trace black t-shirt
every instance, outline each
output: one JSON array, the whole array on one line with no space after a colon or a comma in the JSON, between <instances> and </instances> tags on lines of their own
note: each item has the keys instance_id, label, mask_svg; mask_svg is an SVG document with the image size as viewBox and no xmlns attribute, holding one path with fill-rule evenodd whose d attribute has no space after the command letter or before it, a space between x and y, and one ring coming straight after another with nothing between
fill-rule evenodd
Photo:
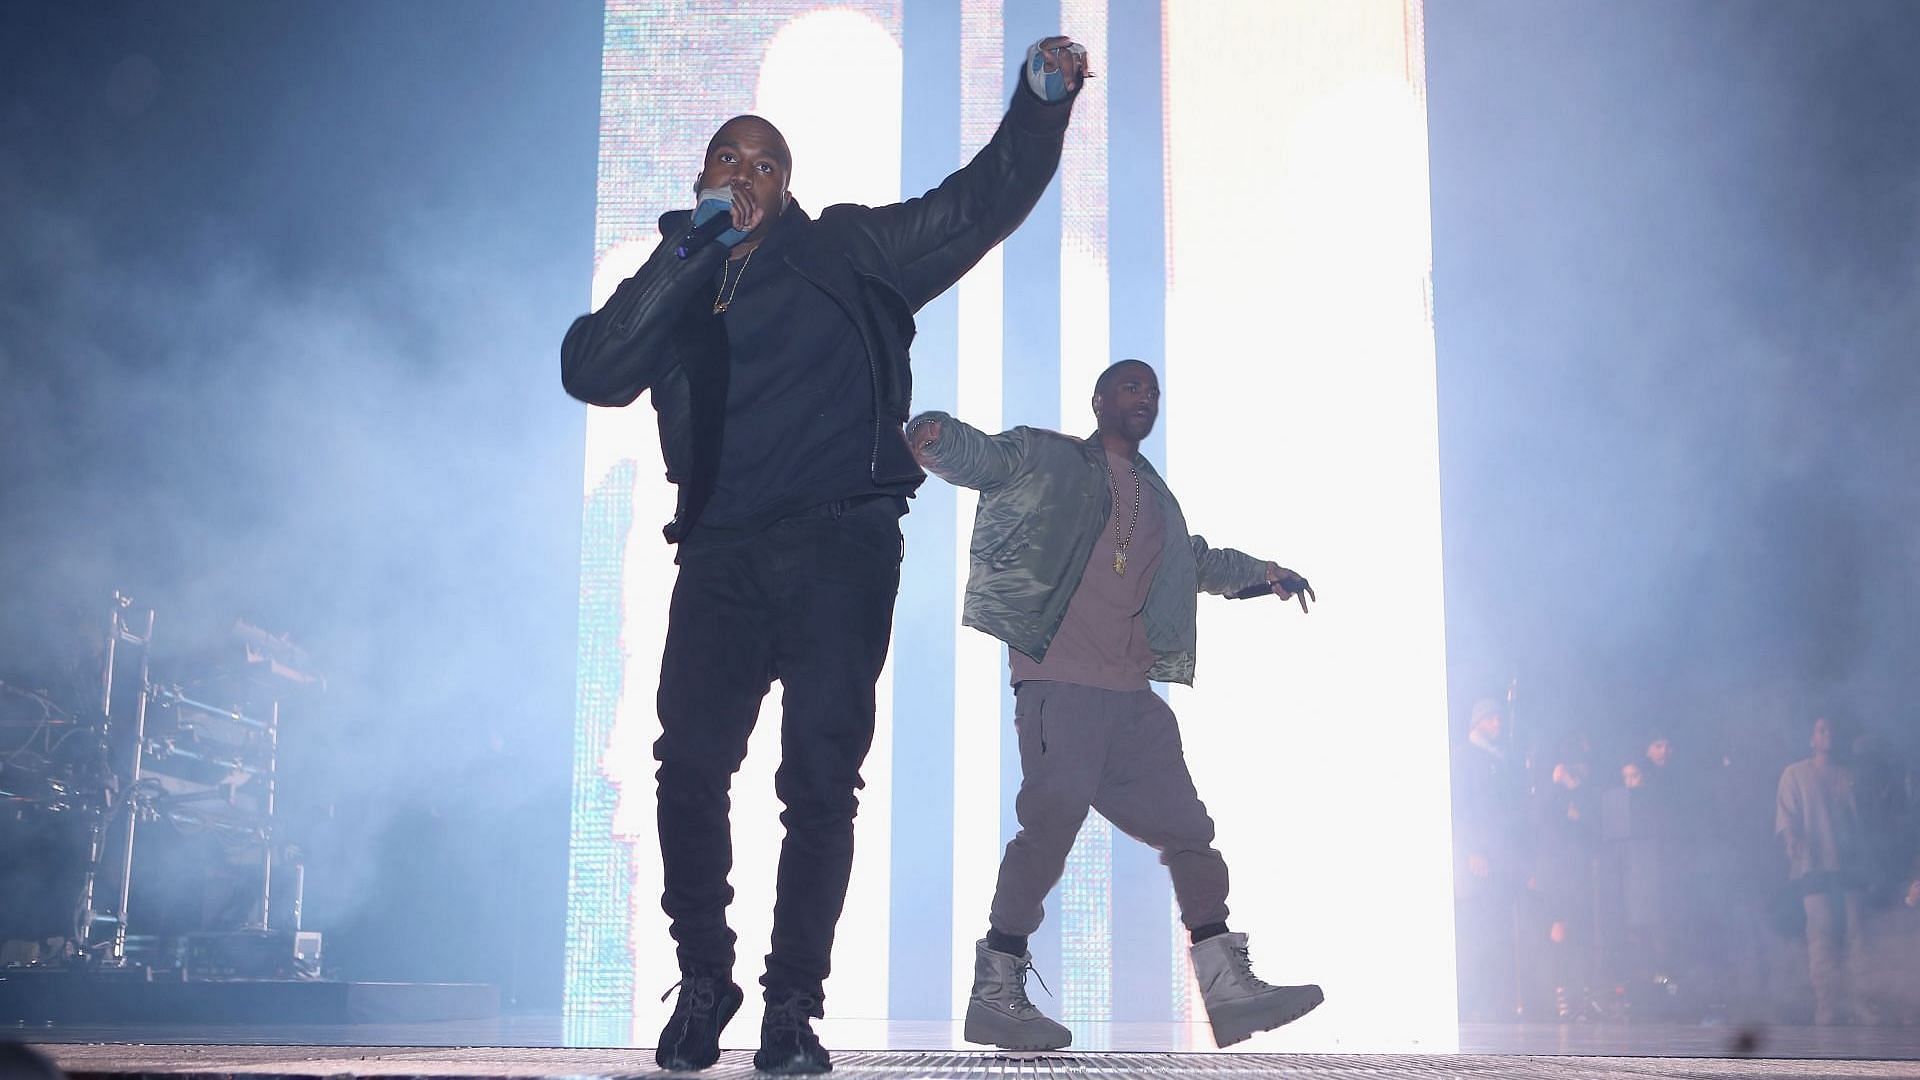
<instances>
[{"instance_id":1,"label":"black t-shirt","mask_svg":"<svg viewBox=\"0 0 1920 1080\"><path fill-rule=\"evenodd\" d=\"M746 260L736 260L713 283L717 295L724 286L729 306L723 314L729 353L725 411L715 486L688 540L694 542L724 533L753 532L783 517L834 501L869 494L905 494L876 484L872 477L874 410L871 365L857 327L832 298L789 266L782 258L798 220L778 226Z\"/></svg>"}]
</instances>

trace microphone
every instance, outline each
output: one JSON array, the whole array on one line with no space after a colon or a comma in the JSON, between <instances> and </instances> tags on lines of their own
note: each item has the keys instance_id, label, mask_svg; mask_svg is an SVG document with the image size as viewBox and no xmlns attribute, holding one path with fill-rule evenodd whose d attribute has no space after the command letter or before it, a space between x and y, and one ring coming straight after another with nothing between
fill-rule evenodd
<instances>
[{"instance_id":1,"label":"microphone","mask_svg":"<svg viewBox=\"0 0 1920 1080\"><path fill-rule=\"evenodd\" d=\"M730 211L724 209L705 221L691 228L675 249L676 256L683 260L687 259L693 251L715 241L732 227L732 219Z\"/></svg>"},{"instance_id":2,"label":"microphone","mask_svg":"<svg viewBox=\"0 0 1920 1080\"><path fill-rule=\"evenodd\" d=\"M1274 583L1263 583L1227 594L1227 599L1249 599L1274 593Z\"/></svg>"}]
</instances>

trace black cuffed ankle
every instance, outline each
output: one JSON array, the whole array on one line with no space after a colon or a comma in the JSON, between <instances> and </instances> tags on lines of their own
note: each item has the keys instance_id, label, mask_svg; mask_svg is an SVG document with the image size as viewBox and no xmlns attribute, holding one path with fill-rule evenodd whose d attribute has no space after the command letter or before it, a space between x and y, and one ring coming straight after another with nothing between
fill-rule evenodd
<instances>
[{"instance_id":1,"label":"black cuffed ankle","mask_svg":"<svg viewBox=\"0 0 1920 1080\"><path fill-rule=\"evenodd\" d=\"M1228 933L1229 929L1225 922L1217 922L1190 929L1190 937L1191 943L1196 945L1210 938Z\"/></svg>"},{"instance_id":2,"label":"black cuffed ankle","mask_svg":"<svg viewBox=\"0 0 1920 1080\"><path fill-rule=\"evenodd\" d=\"M1028 939L1026 935L1010 935L991 928L987 932L985 940L989 949L1017 957L1027 955Z\"/></svg>"}]
</instances>

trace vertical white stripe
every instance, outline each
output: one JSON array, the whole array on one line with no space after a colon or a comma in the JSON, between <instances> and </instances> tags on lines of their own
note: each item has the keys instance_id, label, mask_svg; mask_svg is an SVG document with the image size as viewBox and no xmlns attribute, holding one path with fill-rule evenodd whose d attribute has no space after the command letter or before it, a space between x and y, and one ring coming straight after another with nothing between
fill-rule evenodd
<instances>
[{"instance_id":1,"label":"vertical white stripe","mask_svg":"<svg viewBox=\"0 0 1920 1080\"><path fill-rule=\"evenodd\" d=\"M899 199L902 53L894 32L863 13L831 8L801 16L783 26L769 45L762 63L754 110L782 129L795 161L793 194L813 213L830 203L888 204ZM853 870L841 924L856 931L839 936L826 993L836 1017L885 1017L888 1008L892 775L892 652L877 684L876 733L863 768ZM772 773L779 760L779 688L769 696L750 745L748 761L733 786L736 900L730 912L743 962L764 954L770 937L774 876L782 835ZM751 1033L757 1024L758 994L751 994L732 1030Z\"/></svg>"},{"instance_id":2,"label":"vertical white stripe","mask_svg":"<svg viewBox=\"0 0 1920 1080\"><path fill-rule=\"evenodd\" d=\"M618 791L611 832L633 848L631 895L658 898L664 886L656 823L652 744L659 731L655 701L669 605L676 572L657 531L676 506L675 488L667 482L659 441L651 423L636 423L628 410L590 408L587 421L587 495L624 459L633 460L631 523L621 557L621 688L616 721L609 732L599 767ZM659 1005L650 980L658 979L661 989L670 984L679 967L665 916L657 903L634 903L628 933L635 974L635 992L631 1007L635 1032L657 1026ZM596 311L620 283L642 266L654 243L621 244L604 252L596 267L593 306Z\"/></svg>"},{"instance_id":3,"label":"vertical white stripe","mask_svg":"<svg viewBox=\"0 0 1920 1080\"><path fill-rule=\"evenodd\" d=\"M960 627L955 641L953 896L953 1017L963 1017L973 969L974 941L983 933L1000 854L1000 707L1004 672L1000 642L979 631ZM1002 425L1003 254L997 246L959 283L957 417L985 431L996 432ZM961 0L961 162L969 159L991 136L1003 113L1007 73L1001 0ZM960 488L957 501L956 611L963 602L976 493Z\"/></svg>"},{"instance_id":4,"label":"vertical white stripe","mask_svg":"<svg viewBox=\"0 0 1920 1080\"><path fill-rule=\"evenodd\" d=\"M1110 289L1108 232L1109 194L1107 80L1097 78L1087 81L1074 104L1073 119L1067 133L1059 171L1062 195L1060 310L1061 361L1060 366L1061 431L1084 432L1093 427L1089 403L1092 385L1099 372L1115 359L1110 343ZM1061 0L1062 32L1086 47L1095 66L1107 55L1107 0ZM1137 349L1121 342L1125 355L1136 355ZM1158 364L1158 357L1146 357L1150 363Z\"/></svg>"},{"instance_id":5,"label":"vertical white stripe","mask_svg":"<svg viewBox=\"0 0 1920 1080\"><path fill-rule=\"evenodd\" d=\"M1170 906L1170 928L1171 970L1175 1020L1187 1025L1176 1038L1176 1045L1183 1049L1213 1046L1211 1033L1205 1022L1205 1010L1190 958L1190 941L1176 896ZM1171 175L1173 160L1172 92L1166 75L1170 70L1170 5L1163 5L1161 12L1161 94L1162 182L1163 199L1162 218L1163 238L1167 255L1162 270L1165 295L1171 299L1173 287L1174 218ZM1173 356L1169 337L1169 362Z\"/></svg>"},{"instance_id":6,"label":"vertical white stripe","mask_svg":"<svg viewBox=\"0 0 1920 1080\"><path fill-rule=\"evenodd\" d=\"M1195 778L1234 873L1233 926L1251 934L1255 969L1270 982L1321 981L1329 1004L1299 1023L1244 1044L1247 1049L1446 1050L1456 1042L1434 352L1425 298L1430 259L1425 111L1411 54L1417 17L1403 0L1222 0L1167 8L1171 282L1167 303L1169 365L1179 371L1168 416L1169 474L1192 526L1214 542L1272 557L1310 576L1322 601L1310 616L1275 600L1226 603L1202 597L1197 688L1174 693ZM1261 44L1258 69L1221 58L1222 33ZM1259 191L1251 213L1222 204L1222 185Z\"/></svg>"}]
</instances>

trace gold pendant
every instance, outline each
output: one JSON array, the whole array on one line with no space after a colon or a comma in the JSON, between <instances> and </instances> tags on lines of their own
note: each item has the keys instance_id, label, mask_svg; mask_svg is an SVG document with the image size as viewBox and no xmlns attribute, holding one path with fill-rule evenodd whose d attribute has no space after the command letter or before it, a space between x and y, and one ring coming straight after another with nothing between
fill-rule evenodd
<instances>
[{"instance_id":1,"label":"gold pendant","mask_svg":"<svg viewBox=\"0 0 1920 1080\"><path fill-rule=\"evenodd\" d=\"M1115 552L1113 567L1116 574L1124 576L1126 569L1127 556L1124 550Z\"/></svg>"}]
</instances>

